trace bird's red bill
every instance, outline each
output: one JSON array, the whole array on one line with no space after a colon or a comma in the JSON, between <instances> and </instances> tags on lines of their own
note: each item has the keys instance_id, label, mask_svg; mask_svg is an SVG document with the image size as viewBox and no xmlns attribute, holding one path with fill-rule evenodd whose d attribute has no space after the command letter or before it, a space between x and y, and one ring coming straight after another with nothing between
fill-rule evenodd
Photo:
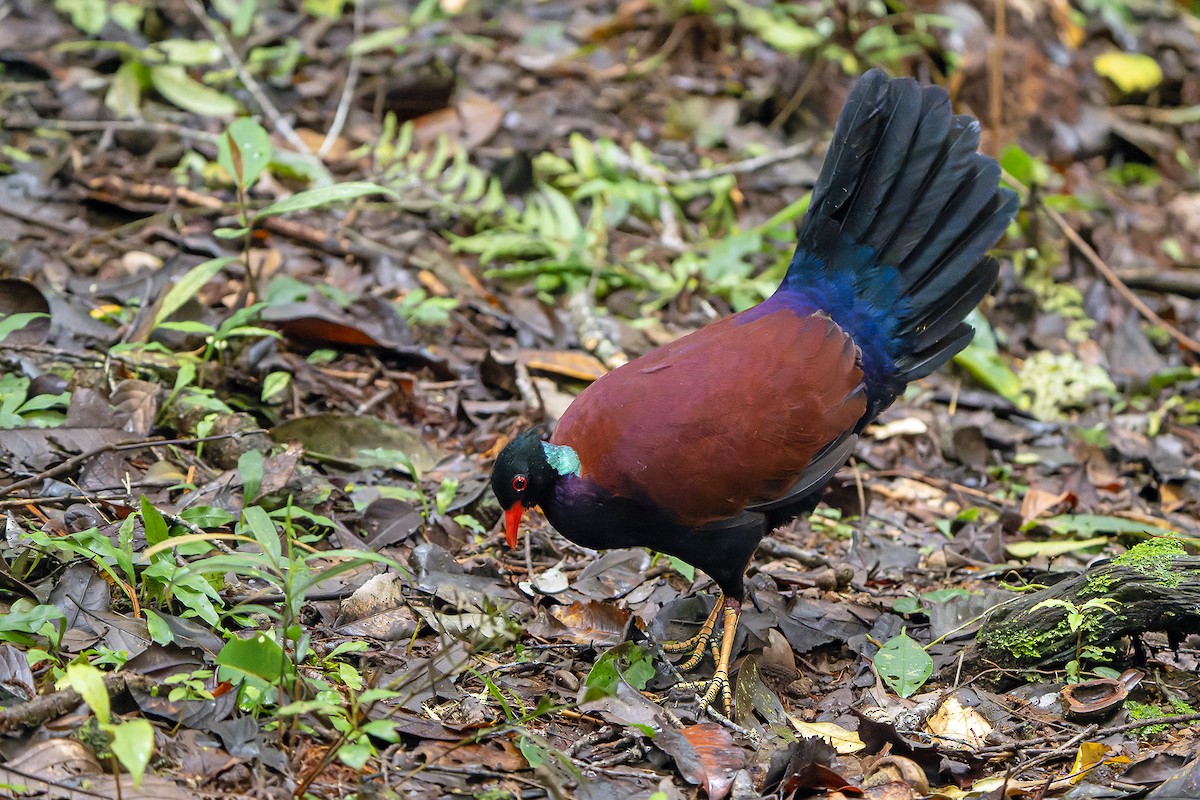
<instances>
[{"instance_id":1,"label":"bird's red bill","mask_svg":"<svg viewBox=\"0 0 1200 800\"><path fill-rule=\"evenodd\" d=\"M522 504L518 501L505 511L506 539L510 548L515 548L518 540L519 527L524 511Z\"/></svg>"}]
</instances>

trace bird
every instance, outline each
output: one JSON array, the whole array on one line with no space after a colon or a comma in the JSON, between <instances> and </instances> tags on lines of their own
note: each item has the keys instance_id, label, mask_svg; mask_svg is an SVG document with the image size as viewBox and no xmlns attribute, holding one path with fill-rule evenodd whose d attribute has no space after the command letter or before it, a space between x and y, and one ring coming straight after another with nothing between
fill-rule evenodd
<instances>
[{"instance_id":1,"label":"bird","mask_svg":"<svg viewBox=\"0 0 1200 800\"><path fill-rule=\"evenodd\" d=\"M969 344L975 331L964 319L990 291L998 277L999 263L988 255L1018 213L1018 195L1001 184L997 161L979 152L980 122L968 115L954 113L946 90L874 69L857 80L845 101L798 231L795 252L778 289L762 302L659 347L601 376L574 399L551 432L538 424L514 436L495 458L490 484L504 512L506 543L515 548L524 513L535 505L565 538L590 549L644 547L674 556L709 575L721 594L696 636L663 645L668 653L692 653L679 668L690 671L710 649L716 663L712 679L679 684L699 694L702 709L721 699L726 715L731 712L730 660L745 593L743 579L760 541L775 529L816 508L820 492L850 457L861 433L913 381L931 374Z\"/></svg>"}]
</instances>

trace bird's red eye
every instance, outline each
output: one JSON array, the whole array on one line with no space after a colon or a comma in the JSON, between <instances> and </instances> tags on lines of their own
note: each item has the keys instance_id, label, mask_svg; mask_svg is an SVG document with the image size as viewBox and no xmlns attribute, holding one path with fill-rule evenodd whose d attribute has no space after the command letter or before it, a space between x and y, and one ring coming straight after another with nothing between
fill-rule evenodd
<instances>
[{"instance_id":1,"label":"bird's red eye","mask_svg":"<svg viewBox=\"0 0 1200 800\"><path fill-rule=\"evenodd\" d=\"M527 477L523 475L516 475L512 481L512 486L515 491L522 492L526 489L528 482Z\"/></svg>"}]
</instances>

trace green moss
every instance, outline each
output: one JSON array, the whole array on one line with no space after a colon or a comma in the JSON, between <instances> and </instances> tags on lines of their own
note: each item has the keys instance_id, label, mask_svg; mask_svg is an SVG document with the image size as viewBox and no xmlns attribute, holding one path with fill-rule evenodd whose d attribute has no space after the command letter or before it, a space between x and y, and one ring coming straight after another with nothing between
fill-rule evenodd
<instances>
[{"instance_id":1,"label":"green moss","mask_svg":"<svg viewBox=\"0 0 1200 800\"><path fill-rule=\"evenodd\" d=\"M1160 718L1166 715L1159 707L1130 700L1126 700L1124 707L1129 714L1131 720L1136 721ZM1165 724L1157 724L1143 727L1138 730L1138 735L1142 736L1158 734L1164 732L1169 726Z\"/></svg>"},{"instance_id":2,"label":"green moss","mask_svg":"<svg viewBox=\"0 0 1200 800\"><path fill-rule=\"evenodd\" d=\"M1047 656L1043 649L1049 644L1063 640L1071 635L1068 623L1064 620L1050 630L1038 633L1028 627L1015 624L1015 620L1007 620L996 630L980 633L979 642L985 649L995 652L1005 652L1020 661L1033 660L1041 660Z\"/></svg>"},{"instance_id":3,"label":"green moss","mask_svg":"<svg viewBox=\"0 0 1200 800\"><path fill-rule=\"evenodd\" d=\"M1166 587L1178 587L1186 576L1172 569L1172 565L1175 560L1187 554L1180 542L1170 537L1155 537L1137 545L1124 554L1113 559L1113 565L1125 566L1151 577Z\"/></svg>"},{"instance_id":4,"label":"green moss","mask_svg":"<svg viewBox=\"0 0 1200 800\"><path fill-rule=\"evenodd\" d=\"M1118 582L1117 577L1111 574L1098 574L1088 578L1080 589L1078 595L1081 598L1086 598L1098 595L1106 595L1111 587Z\"/></svg>"}]
</instances>

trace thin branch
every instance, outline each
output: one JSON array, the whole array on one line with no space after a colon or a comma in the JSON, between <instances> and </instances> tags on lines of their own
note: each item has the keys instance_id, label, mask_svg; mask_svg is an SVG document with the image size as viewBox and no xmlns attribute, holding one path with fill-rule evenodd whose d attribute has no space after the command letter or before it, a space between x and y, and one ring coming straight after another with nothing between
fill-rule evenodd
<instances>
[{"instance_id":1,"label":"thin branch","mask_svg":"<svg viewBox=\"0 0 1200 800\"><path fill-rule=\"evenodd\" d=\"M340 135L347 118L359 77L361 59L358 50L353 50L350 55L347 76L333 121L317 153L318 158L323 159L327 156ZM364 12L364 2L357 2L354 7L353 25L354 29L354 40L359 41L362 32Z\"/></svg>"},{"instance_id":2,"label":"thin branch","mask_svg":"<svg viewBox=\"0 0 1200 800\"><path fill-rule=\"evenodd\" d=\"M1041 208L1049 219L1059 228L1068 240L1088 261L1095 270L1145 319L1153 324L1162 328L1184 349L1193 353L1200 353L1200 342L1164 320L1127 286L1121 279L1058 211L1043 204ZM1029 188L1004 170L1001 175L1005 181L1028 195Z\"/></svg>"},{"instance_id":3,"label":"thin branch","mask_svg":"<svg viewBox=\"0 0 1200 800\"><path fill-rule=\"evenodd\" d=\"M37 474L0 488L0 499L48 478L52 478L72 471L82 464L95 457L106 453L127 451L159 446L189 445L241 437L266 434L266 429L253 429L203 437L168 439L131 440L111 443L72 457Z\"/></svg>"}]
</instances>

